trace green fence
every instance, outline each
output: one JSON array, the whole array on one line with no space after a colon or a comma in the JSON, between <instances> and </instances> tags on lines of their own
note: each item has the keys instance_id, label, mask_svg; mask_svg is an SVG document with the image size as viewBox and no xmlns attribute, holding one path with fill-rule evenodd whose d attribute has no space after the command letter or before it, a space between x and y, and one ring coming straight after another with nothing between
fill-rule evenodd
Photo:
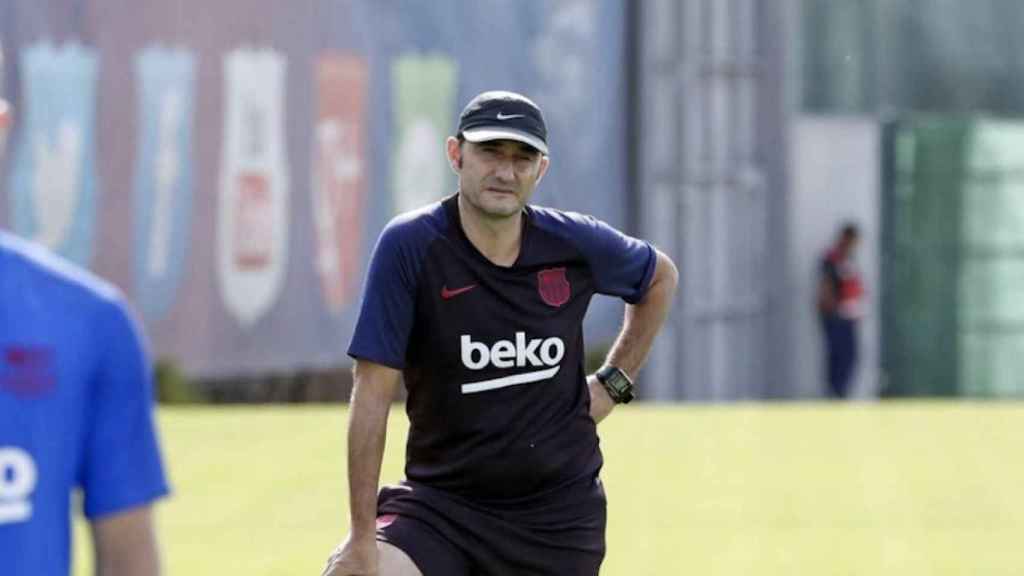
<instances>
[{"instance_id":1,"label":"green fence","mask_svg":"<svg viewBox=\"0 0 1024 576\"><path fill-rule=\"evenodd\" d=\"M892 123L885 128L883 191L883 371L886 376L885 394L897 396L925 395L1024 396L1024 123L976 119L920 118Z\"/></svg>"}]
</instances>

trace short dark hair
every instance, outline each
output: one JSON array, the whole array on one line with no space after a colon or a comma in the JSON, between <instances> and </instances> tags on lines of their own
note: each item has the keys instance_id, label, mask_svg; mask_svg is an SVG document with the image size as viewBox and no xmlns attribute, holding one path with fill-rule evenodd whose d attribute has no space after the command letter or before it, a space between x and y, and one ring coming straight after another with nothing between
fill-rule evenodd
<instances>
[{"instance_id":1,"label":"short dark hair","mask_svg":"<svg viewBox=\"0 0 1024 576\"><path fill-rule=\"evenodd\" d=\"M846 239L850 239L859 238L860 234L859 228L857 224L851 221L846 221L843 225L841 229L841 237Z\"/></svg>"}]
</instances>

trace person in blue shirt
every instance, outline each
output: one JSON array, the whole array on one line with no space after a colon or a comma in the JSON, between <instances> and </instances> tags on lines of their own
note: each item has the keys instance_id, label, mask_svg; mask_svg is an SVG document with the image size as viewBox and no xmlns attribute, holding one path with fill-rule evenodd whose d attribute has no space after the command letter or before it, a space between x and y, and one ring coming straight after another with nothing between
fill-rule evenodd
<instances>
[{"instance_id":1,"label":"person in blue shirt","mask_svg":"<svg viewBox=\"0 0 1024 576\"><path fill-rule=\"evenodd\" d=\"M522 574L552 576L596 576L605 555L606 499L599 475L603 463L595 427L617 404L632 400L632 383L667 315L679 280L673 261L648 243L624 234L594 217L527 204L549 164L546 126L539 107L523 95L494 90L476 96L462 112L457 134L447 140L448 159L459 180L458 192L441 201L395 218L383 229L372 257L358 321L348 352L355 360L348 438L350 529L348 538L329 558L325 576L458 576ZM625 323L602 368L589 376L584 369L583 319L594 294L612 295L626 301ZM388 410L403 380L408 394L406 407L410 422L404 482L378 490Z\"/></svg>"},{"instance_id":2,"label":"person in blue shirt","mask_svg":"<svg viewBox=\"0 0 1024 576\"><path fill-rule=\"evenodd\" d=\"M7 576L65 576L70 573L72 494L81 490L81 511L90 523L98 576L152 576L160 573L158 548L151 515L152 504L168 492L154 424L151 367L138 329L116 288L40 247L0 230L0 574Z\"/></svg>"}]
</instances>

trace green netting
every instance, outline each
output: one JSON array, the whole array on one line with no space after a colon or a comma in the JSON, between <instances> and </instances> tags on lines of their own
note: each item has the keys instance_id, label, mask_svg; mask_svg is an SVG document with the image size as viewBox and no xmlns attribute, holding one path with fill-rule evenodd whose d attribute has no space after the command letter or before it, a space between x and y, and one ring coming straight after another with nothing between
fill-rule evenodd
<instances>
[{"instance_id":1,"label":"green netting","mask_svg":"<svg viewBox=\"0 0 1024 576\"><path fill-rule=\"evenodd\" d=\"M1024 123L929 118L898 122L887 127L883 231L885 236L883 262L884 363L890 395L945 395L1000 396L1024 394L1024 355Z\"/></svg>"},{"instance_id":2,"label":"green netting","mask_svg":"<svg viewBox=\"0 0 1024 576\"><path fill-rule=\"evenodd\" d=\"M957 290L955 280L959 268L960 204L966 143L971 125L965 121L922 119L890 126L887 132L888 173L886 179L883 269L884 359L888 385L885 392L895 395L951 395L957 391L958 366L956 328Z\"/></svg>"},{"instance_id":3,"label":"green netting","mask_svg":"<svg viewBox=\"0 0 1024 576\"><path fill-rule=\"evenodd\" d=\"M960 377L962 391L973 395L990 396L1018 395L1024 392L1024 122L979 122L974 131L967 159L969 177L964 187L964 266L959 282L962 303L959 312L961 370Z\"/></svg>"}]
</instances>

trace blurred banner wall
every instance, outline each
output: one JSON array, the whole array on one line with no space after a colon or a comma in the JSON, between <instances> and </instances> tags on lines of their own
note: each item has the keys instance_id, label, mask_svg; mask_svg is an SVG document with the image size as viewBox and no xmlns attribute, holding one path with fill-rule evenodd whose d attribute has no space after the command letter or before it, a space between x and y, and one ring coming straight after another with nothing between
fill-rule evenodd
<instances>
[{"instance_id":1,"label":"blurred banner wall","mask_svg":"<svg viewBox=\"0 0 1024 576\"><path fill-rule=\"evenodd\" d=\"M551 130L552 167L535 199L538 203L588 212L619 226L628 224L624 2L579 0L478 1L275 0L140 0L136 2L0 0L0 37L6 58L3 89L15 107L16 124L3 166L0 225L41 242L118 284L139 308L157 355L177 359L190 376L213 377L342 365L357 310L365 263L381 226L397 212L453 193L455 181L444 160L443 138L453 132L460 106L480 90L500 88L526 92L543 107ZM586 328L588 337L605 342L614 334L622 307L600 298Z\"/></svg>"}]
</instances>

